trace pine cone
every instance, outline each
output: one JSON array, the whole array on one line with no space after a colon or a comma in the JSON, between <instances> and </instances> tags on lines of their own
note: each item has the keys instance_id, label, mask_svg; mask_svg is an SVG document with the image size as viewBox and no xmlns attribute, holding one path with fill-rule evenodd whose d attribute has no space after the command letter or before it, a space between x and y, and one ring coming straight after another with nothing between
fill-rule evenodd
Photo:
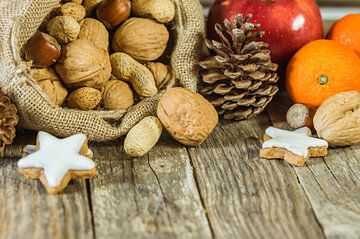
<instances>
[{"instance_id":1,"label":"pine cone","mask_svg":"<svg viewBox=\"0 0 360 239\"><path fill-rule=\"evenodd\" d=\"M208 48L217 54L200 63L202 70L202 83L200 91L216 108L219 114L225 119L240 120L260 114L278 91L277 82L279 78L276 72L278 68L277 64L271 62L270 50L268 44L258 40L266 33L255 30L260 27L260 24L254 24L249 21L253 18L250 13L244 20L242 14L237 14L232 23L225 18L223 25L216 24L215 29L221 41L222 42L206 40L206 43Z\"/></svg>"},{"instance_id":2,"label":"pine cone","mask_svg":"<svg viewBox=\"0 0 360 239\"><path fill-rule=\"evenodd\" d=\"M15 128L18 123L19 119L17 114L17 110L15 105L11 103L11 102L10 98L3 94L3 93L0 89L0 156L3 157L5 150L5 146L11 144L16 134L16 130Z\"/></svg>"}]
</instances>

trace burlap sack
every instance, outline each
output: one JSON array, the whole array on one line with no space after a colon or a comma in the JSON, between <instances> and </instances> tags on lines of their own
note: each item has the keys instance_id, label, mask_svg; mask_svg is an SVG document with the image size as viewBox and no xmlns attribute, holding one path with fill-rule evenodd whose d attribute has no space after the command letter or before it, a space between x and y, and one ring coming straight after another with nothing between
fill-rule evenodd
<instances>
[{"instance_id":1,"label":"burlap sack","mask_svg":"<svg viewBox=\"0 0 360 239\"><path fill-rule=\"evenodd\" d=\"M22 127L35 130L43 130L60 137L68 136L80 132L86 134L93 141L105 141L112 140L124 135L143 117L156 114L156 106L161 93L151 98L144 100L133 107L128 112L116 111L84 111L72 110L56 107L49 102L39 88L29 76L29 66L21 58L21 50L23 45L35 32L45 16L58 5L59 0L0 0L0 32L1 37L0 46L0 84L4 92L14 100L18 108ZM204 22L202 9L198 0L174 0L176 7L176 16L174 22L175 41L171 58L171 64L175 76L181 85L195 91L197 78L197 63L203 38Z\"/></svg>"}]
</instances>

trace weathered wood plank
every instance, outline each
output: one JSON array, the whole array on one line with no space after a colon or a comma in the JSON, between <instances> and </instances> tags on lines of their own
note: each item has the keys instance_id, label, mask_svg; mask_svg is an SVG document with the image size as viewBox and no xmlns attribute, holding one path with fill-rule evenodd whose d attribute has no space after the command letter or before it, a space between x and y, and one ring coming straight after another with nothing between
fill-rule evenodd
<instances>
[{"instance_id":1,"label":"weathered wood plank","mask_svg":"<svg viewBox=\"0 0 360 239\"><path fill-rule=\"evenodd\" d=\"M23 239L32 238L37 239L48 238L65 239L74 238L76 239L81 238L87 239L92 237L92 233L91 214L89 208L85 182L84 180L76 180L67 187L64 192L58 195L49 195L39 181L29 181L17 173L16 166L17 158L8 159L0 159L0 238L5 239ZM25 142L34 143L35 135L28 136L28 133L23 134L16 140L15 144L24 146Z\"/></svg>"},{"instance_id":2,"label":"weathered wood plank","mask_svg":"<svg viewBox=\"0 0 360 239\"><path fill-rule=\"evenodd\" d=\"M307 163L305 167L294 167L300 183L307 195L313 208L315 214L324 231L326 238L360 238L360 207L359 203L360 199L360 145L355 146L338 148L330 148L327 156L323 158L310 159ZM280 105L288 105L289 100L285 98L287 95L280 95L280 97L275 99L269 109L270 117L273 121L274 126L285 128L289 128L285 121L285 117L286 107L280 108Z\"/></svg>"},{"instance_id":3,"label":"weathered wood plank","mask_svg":"<svg viewBox=\"0 0 360 239\"><path fill-rule=\"evenodd\" d=\"M267 118L263 115L255 119L239 122L220 124L214 131L211 137L201 146L197 148L190 148L189 150L199 188L200 194L207 209L209 220L216 238L323 238L323 233L315 218L308 200L298 182L295 172L289 165L282 161L259 160L259 150L264 130L270 123Z\"/></svg>"},{"instance_id":4,"label":"weathered wood plank","mask_svg":"<svg viewBox=\"0 0 360 239\"><path fill-rule=\"evenodd\" d=\"M202 206L194 180L191 167L186 149L165 136L149 154L141 158L131 159L124 154L122 142L117 142L109 144L97 145L95 152L99 172L99 176L91 180L91 191L96 237L97 239L111 238L211 238L211 233L205 213Z\"/></svg>"}]
</instances>

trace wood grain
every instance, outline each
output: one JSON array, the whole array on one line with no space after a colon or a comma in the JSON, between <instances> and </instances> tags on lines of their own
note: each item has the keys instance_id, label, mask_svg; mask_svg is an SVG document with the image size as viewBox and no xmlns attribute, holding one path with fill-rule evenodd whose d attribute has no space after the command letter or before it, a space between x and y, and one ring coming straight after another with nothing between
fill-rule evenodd
<instances>
[{"instance_id":1,"label":"wood grain","mask_svg":"<svg viewBox=\"0 0 360 239\"><path fill-rule=\"evenodd\" d=\"M27 180L16 172L16 168L17 158L0 159L0 238L5 239L25 239L30 238L37 239L46 238L65 239L92 238L92 233L91 214L89 209L85 181L83 180L76 180L67 187L64 192L58 195L51 195L47 194L45 189L39 181L33 181ZM30 143L34 143L36 138L32 135L22 134L15 142L16 145L25 145L25 142Z\"/></svg>"},{"instance_id":2,"label":"wood grain","mask_svg":"<svg viewBox=\"0 0 360 239\"><path fill-rule=\"evenodd\" d=\"M298 183L295 172L289 165L282 161L261 160L258 156L264 130L269 124L268 118L263 115L255 119L228 124L222 123L215 129L211 137L201 147L189 149L201 196L207 209L209 219L215 238L323 238L323 234L304 192Z\"/></svg>"},{"instance_id":3,"label":"wood grain","mask_svg":"<svg viewBox=\"0 0 360 239\"><path fill-rule=\"evenodd\" d=\"M309 199L315 214L324 231L326 238L360 238L360 165L359 161L360 155L360 145L350 147L334 148L330 148L327 156L323 158L315 158L311 159L307 162L305 167L293 167L296 173L300 183ZM289 106L289 101L284 93L275 98L269 108L269 113L274 126L281 128L289 128L284 117L287 107L280 107L280 105Z\"/></svg>"},{"instance_id":4,"label":"wood grain","mask_svg":"<svg viewBox=\"0 0 360 239\"><path fill-rule=\"evenodd\" d=\"M176 143L166 135L149 154L141 158L131 159L124 155L121 141L110 144L97 145L95 152L99 172L99 176L91 181L92 208L93 208L96 237L100 239L109 238L211 238L211 231L196 188L188 155L185 148Z\"/></svg>"}]
</instances>

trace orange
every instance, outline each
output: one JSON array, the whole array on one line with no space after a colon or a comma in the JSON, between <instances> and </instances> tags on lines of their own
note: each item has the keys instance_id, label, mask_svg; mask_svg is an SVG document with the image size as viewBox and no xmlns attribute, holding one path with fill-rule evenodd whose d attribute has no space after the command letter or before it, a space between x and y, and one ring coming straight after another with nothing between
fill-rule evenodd
<instances>
[{"instance_id":1,"label":"orange","mask_svg":"<svg viewBox=\"0 0 360 239\"><path fill-rule=\"evenodd\" d=\"M329 33L327 37L328 38L332 40L336 41L351 48L360 56L360 14L351 14L342 18L335 23Z\"/></svg>"},{"instance_id":2,"label":"orange","mask_svg":"<svg viewBox=\"0 0 360 239\"><path fill-rule=\"evenodd\" d=\"M293 102L307 105L313 108L319 107L324 100L338 93L347 91L356 90L360 91L360 59L353 50L334 41L330 40L317 40L307 44L294 55L288 64L286 78L286 87Z\"/></svg>"}]
</instances>

